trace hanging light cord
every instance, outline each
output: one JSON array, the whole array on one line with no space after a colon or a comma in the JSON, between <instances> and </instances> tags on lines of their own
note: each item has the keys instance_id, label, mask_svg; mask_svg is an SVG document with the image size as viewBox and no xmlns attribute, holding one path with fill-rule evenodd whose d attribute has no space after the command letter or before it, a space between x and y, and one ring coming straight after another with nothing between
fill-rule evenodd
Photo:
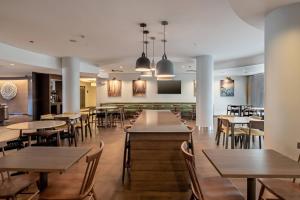
<instances>
[{"instance_id":1,"label":"hanging light cord","mask_svg":"<svg viewBox=\"0 0 300 200\"><path fill-rule=\"evenodd\" d=\"M146 58L148 54L147 48L148 42L148 36L147 38L148 33L146 33L146 40L145 44L146 48Z\"/></svg>"},{"instance_id":2,"label":"hanging light cord","mask_svg":"<svg viewBox=\"0 0 300 200\"><path fill-rule=\"evenodd\" d=\"M143 28L143 32L142 30L143 36L143 54L144 52L144 25Z\"/></svg>"},{"instance_id":3,"label":"hanging light cord","mask_svg":"<svg viewBox=\"0 0 300 200\"><path fill-rule=\"evenodd\" d=\"M165 26L167 25L164 25L164 55L166 55L166 54L165 51L166 53L165 48L166 44L165 35Z\"/></svg>"},{"instance_id":4,"label":"hanging light cord","mask_svg":"<svg viewBox=\"0 0 300 200\"><path fill-rule=\"evenodd\" d=\"M153 49L152 47L153 53L153 61L154 59L154 41L155 39L154 38L152 39L153 43Z\"/></svg>"}]
</instances>

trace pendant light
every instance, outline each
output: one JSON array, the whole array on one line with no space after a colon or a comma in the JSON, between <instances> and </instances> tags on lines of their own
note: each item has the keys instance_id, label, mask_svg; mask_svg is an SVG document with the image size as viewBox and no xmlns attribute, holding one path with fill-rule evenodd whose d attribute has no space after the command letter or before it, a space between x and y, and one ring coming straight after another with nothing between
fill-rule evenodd
<instances>
[{"instance_id":1,"label":"pendant light","mask_svg":"<svg viewBox=\"0 0 300 200\"><path fill-rule=\"evenodd\" d=\"M174 72L174 68L173 64L169 59L168 61L165 49L166 44L165 33L165 26L169 24L168 23L167 21L162 21L161 24L164 28L164 39L162 41L164 44L164 52L161 60L157 63L156 70L156 76L159 78L168 78L173 77L175 76Z\"/></svg>"},{"instance_id":2,"label":"pendant light","mask_svg":"<svg viewBox=\"0 0 300 200\"><path fill-rule=\"evenodd\" d=\"M154 58L154 45L155 37L150 37L150 38L152 41L152 60L150 65L151 71L155 71L156 69L156 64Z\"/></svg>"},{"instance_id":3,"label":"pendant light","mask_svg":"<svg viewBox=\"0 0 300 200\"><path fill-rule=\"evenodd\" d=\"M144 47L145 42L144 39L144 34L146 33L144 33L146 25L145 23L141 23L140 26L143 30L143 51L141 57L137 59L136 64L136 69L134 70L141 72L146 71L150 71L150 61L147 57L144 51L145 50Z\"/></svg>"}]
</instances>

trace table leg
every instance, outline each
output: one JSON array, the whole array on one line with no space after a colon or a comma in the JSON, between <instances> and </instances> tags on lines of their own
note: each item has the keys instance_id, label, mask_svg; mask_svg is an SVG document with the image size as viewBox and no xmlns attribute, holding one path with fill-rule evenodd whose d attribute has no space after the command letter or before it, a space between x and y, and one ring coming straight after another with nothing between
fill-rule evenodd
<instances>
[{"instance_id":1,"label":"table leg","mask_svg":"<svg viewBox=\"0 0 300 200\"><path fill-rule=\"evenodd\" d=\"M40 172L39 186L39 190L41 191L45 190L48 185L48 173L46 172Z\"/></svg>"},{"instance_id":2,"label":"table leg","mask_svg":"<svg viewBox=\"0 0 300 200\"><path fill-rule=\"evenodd\" d=\"M109 127L108 126L108 112L109 111L105 110L105 128Z\"/></svg>"},{"instance_id":3,"label":"table leg","mask_svg":"<svg viewBox=\"0 0 300 200\"><path fill-rule=\"evenodd\" d=\"M235 147L235 142L234 129L234 124L231 124L231 149L234 149Z\"/></svg>"},{"instance_id":4,"label":"table leg","mask_svg":"<svg viewBox=\"0 0 300 200\"><path fill-rule=\"evenodd\" d=\"M254 178L247 178L247 200L256 200L256 179Z\"/></svg>"}]
</instances>

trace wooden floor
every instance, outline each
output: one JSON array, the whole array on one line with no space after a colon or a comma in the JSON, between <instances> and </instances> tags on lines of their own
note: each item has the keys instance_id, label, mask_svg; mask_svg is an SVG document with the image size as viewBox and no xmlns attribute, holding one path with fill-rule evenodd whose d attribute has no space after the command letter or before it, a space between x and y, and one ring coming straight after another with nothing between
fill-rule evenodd
<instances>
[{"instance_id":1,"label":"wooden floor","mask_svg":"<svg viewBox=\"0 0 300 200\"><path fill-rule=\"evenodd\" d=\"M125 136L121 128L117 127L118 128L101 128L96 131L93 131L93 138L87 138L84 143L78 144L81 146L98 146L100 139L104 141L105 145L103 154L101 158L97 173L95 179L95 190L97 195L97 199L108 200L154 200L158 199L169 200L180 200L189 199L191 193L171 193L149 192L143 192L131 191L127 184L123 185L121 180L123 152L124 140ZM205 148L224 148L221 146L217 147L214 140L214 133L205 131L202 132L198 131L194 133L194 138L196 162L197 171L199 176L217 176L219 175L203 154L201 150ZM73 176L77 173L84 173L85 167L85 160L83 159L65 174L69 176ZM234 179L233 182L241 191L245 196L246 192L246 180L242 179ZM58 174L50 174L49 178L49 182L55 179L56 176L61 176ZM189 122L189 124L194 125L194 122ZM5 131L1 126L0 131Z\"/></svg>"}]
</instances>

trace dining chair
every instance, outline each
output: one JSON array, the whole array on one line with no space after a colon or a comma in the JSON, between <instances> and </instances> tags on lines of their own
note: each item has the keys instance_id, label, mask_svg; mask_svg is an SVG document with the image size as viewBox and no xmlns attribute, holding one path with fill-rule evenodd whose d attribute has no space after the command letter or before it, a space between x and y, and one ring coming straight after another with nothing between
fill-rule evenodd
<instances>
[{"instance_id":1,"label":"dining chair","mask_svg":"<svg viewBox=\"0 0 300 200\"><path fill-rule=\"evenodd\" d=\"M75 127L78 133L80 129L82 140L83 142L84 138L84 134L85 136L86 138L87 136L87 134L88 130L91 138L92 136L92 134L90 122L90 118L88 114L81 114L80 119L76 124Z\"/></svg>"},{"instance_id":2,"label":"dining chair","mask_svg":"<svg viewBox=\"0 0 300 200\"><path fill-rule=\"evenodd\" d=\"M50 179L48 187L40 193L39 199L42 200L82 200L86 198L92 199L96 199L96 195L94 189L94 180L98 165L101 156L103 151L104 145L103 141L100 141L100 147L95 152L87 156L86 157L86 162L87 166L85 172L84 177L79 177L75 175L71 176L71 179L66 178L64 174L59 177L52 182Z\"/></svg>"},{"instance_id":3,"label":"dining chair","mask_svg":"<svg viewBox=\"0 0 300 200\"><path fill-rule=\"evenodd\" d=\"M129 168L130 166L130 145L129 134L128 130L133 126L131 125L126 125L124 128L125 137L124 146L123 158L122 175L122 183L124 183L125 177L125 170Z\"/></svg>"},{"instance_id":4,"label":"dining chair","mask_svg":"<svg viewBox=\"0 0 300 200\"><path fill-rule=\"evenodd\" d=\"M55 120L59 120L67 122L66 123L65 125L58 127L54 128L57 130L60 130L61 133L60 134L61 139L68 139L69 145L70 147L73 143L73 141L76 147L77 145L77 135L78 133L75 127L76 123L76 120L69 120L69 118L67 117L59 117L55 116Z\"/></svg>"},{"instance_id":5,"label":"dining chair","mask_svg":"<svg viewBox=\"0 0 300 200\"><path fill-rule=\"evenodd\" d=\"M183 142L181 146L181 150L183 154L186 165L190 176L191 182L191 187L192 191L191 200L243 200L245 199L240 191L234 186L230 180L225 178L219 177L201 177L198 179L196 172L195 159L194 155L189 153L187 149L188 149L187 142Z\"/></svg>"},{"instance_id":6,"label":"dining chair","mask_svg":"<svg viewBox=\"0 0 300 200\"><path fill-rule=\"evenodd\" d=\"M238 139L241 141L240 145L242 148L243 141L245 137L246 133L239 128L234 128L234 133L231 133L231 129L229 120L224 118L220 118L221 128L221 135L223 132L223 146L225 141L225 146L226 150L228 147L228 143L229 137L234 137L235 140Z\"/></svg>"},{"instance_id":7,"label":"dining chair","mask_svg":"<svg viewBox=\"0 0 300 200\"><path fill-rule=\"evenodd\" d=\"M188 125L185 126L190 130L190 139L188 143L189 147L191 150L192 154L194 154L194 146L193 139L194 127L192 127Z\"/></svg>"},{"instance_id":8,"label":"dining chair","mask_svg":"<svg viewBox=\"0 0 300 200\"><path fill-rule=\"evenodd\" d=\"M245 148L249 148L251 147L250 143L252 138L258 137L259 139L259 147L261 150L262 146L262 140L264 137L264 121L262 120L251 120L249 123L248 128L241 127L240 129L245 132L246 136L245 145L244 143Z\"/></svg>"},{"instance_id":9,"label":"dining chair","mask_svg":"<svg viewBox=\"0 0 300 200\"><path fill-rule=\"evenodd\" d=\"M27 200L30 200L37 196L39 192L38 188L35 192L32 192L28 191L28 188L34 185L38 179L38 177L33 174L19 174L15 176L11 176L9 172L10 171L0 171L0 199L10 199L15 200L17 199L17 195L22 195L23 193L25 197L28 196ZM5 156L5 152L3 148L2 149L3 156Z\"/></svg>"},{"instance_id":10,"label":"dining chair","mask_svg":"<svg viewBox=\"0 0 300 200\"><path fill-rule=\"evenodd\" d=\"M261 188L259 194L258 200L264 200L263 196L264 196L266 190L279 199L284 200L299 200L300 198L300 187L299 183L296 183L296 178L292 179L292 181L285 180L279 179L271 179L264 178L266 179L258 179L259 183L261 184ZM300 155L299 153L298 159L298 163L300 163ZM300 146L298 146L298 149L300 149Z\"/></svg>"}]
</instances>

